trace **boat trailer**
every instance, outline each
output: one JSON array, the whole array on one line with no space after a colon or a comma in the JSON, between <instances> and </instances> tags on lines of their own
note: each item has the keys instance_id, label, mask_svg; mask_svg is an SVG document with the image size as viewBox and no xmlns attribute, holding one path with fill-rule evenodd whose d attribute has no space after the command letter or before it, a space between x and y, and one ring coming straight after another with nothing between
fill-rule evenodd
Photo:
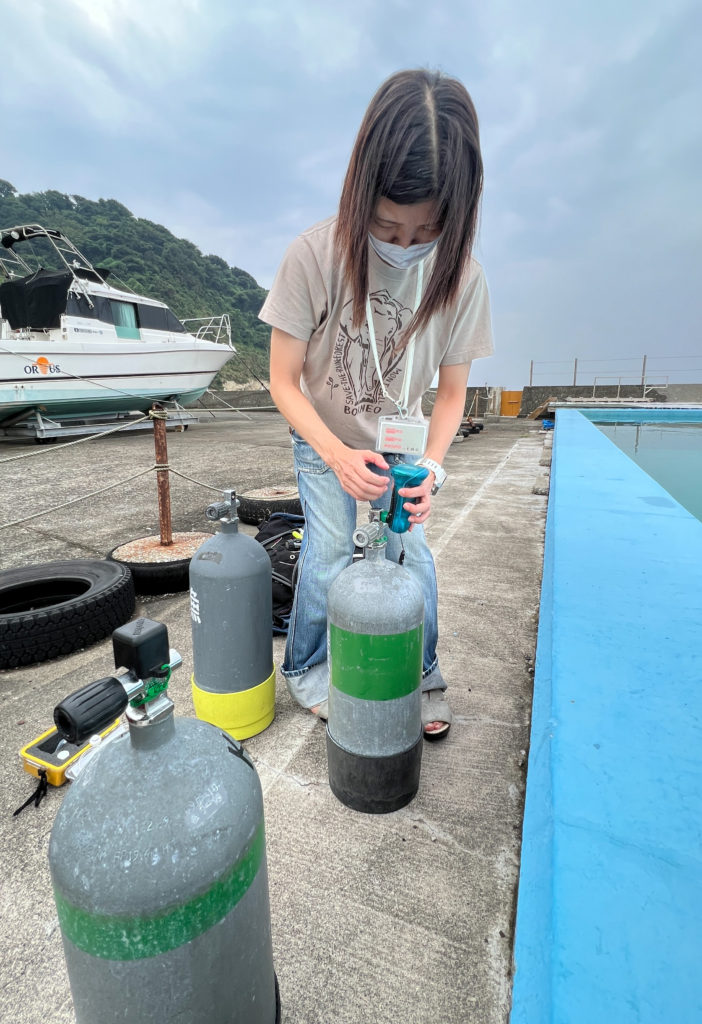
<instances>
[{"instance_id":1,"label":"boat trailer","mask_svg":"<svg viewBox=\"0 0 702 1024\"><path fill-rule=\"evenodd\" d=\"M154 429L149 417L137 412L121 414L109 413L82 416L61 421L43 414L38 410L27 410L11 420L5 420L0 423L0 439L27 439L34 440L38 443L53 443L59 439L104 433L114 427L121 427L123 432ZM200 418L181 408L168 409L167 428L177 432L187 431L189 424L200 423Z\"/></svg>"}]
</instances>

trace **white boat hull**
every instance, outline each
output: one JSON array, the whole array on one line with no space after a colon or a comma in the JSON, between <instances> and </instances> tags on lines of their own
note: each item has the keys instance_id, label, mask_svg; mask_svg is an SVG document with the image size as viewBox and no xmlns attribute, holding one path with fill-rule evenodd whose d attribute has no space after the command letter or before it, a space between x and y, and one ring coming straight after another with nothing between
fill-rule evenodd
<instances>
[{"instance_id":1,"label":"white boat hull","mask_svg":"<svg viewBox=\"0 0 702 1024\"><path fill-rule=\"evenodd\" d=\"M36 409L51 418L66 419L106 412L147 411L155 401L176 401L181 405L191 404L205 392L217 372L232 355L232 349L226 345L199 340L190 335L171 336L163 340L68 341L0 339L0 421L17 418Z\"/></svg>"}]
</instances>

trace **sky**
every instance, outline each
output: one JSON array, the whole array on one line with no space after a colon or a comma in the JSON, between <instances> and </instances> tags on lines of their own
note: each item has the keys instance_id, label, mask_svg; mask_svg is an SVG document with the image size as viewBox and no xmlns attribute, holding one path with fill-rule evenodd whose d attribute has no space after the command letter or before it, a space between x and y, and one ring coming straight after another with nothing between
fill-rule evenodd
<instances>
[{"instance_id":1,"label":"sky","mask_svg":"<svg viewBox=\"0 0 702 1024\"><path fill-rule=\"evenodd\" d=\"M469 383L518 389L527 384L586 383L640 380L644 355L650 383L702 381L702 278L699 253L702 236L702 7L697 0L428 0L24 0L0 0L3 67L0 95L0 175L22 193L52 189L93 199L110 198L252 274L263 287L269 287L284 249L300 231L334 212L356 131L372 95L384 79L401 68L430 67L461 79L472 95L480 120L485 179L479 236L473 253L484 267L491 298L496 355L474 362Z\"/></svg>"}]
</instances>

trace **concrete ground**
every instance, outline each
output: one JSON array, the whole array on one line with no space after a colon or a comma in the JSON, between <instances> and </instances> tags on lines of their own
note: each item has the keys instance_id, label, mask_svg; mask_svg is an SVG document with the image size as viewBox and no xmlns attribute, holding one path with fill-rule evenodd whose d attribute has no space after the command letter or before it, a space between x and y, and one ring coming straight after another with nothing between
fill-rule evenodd
<instances>
[{"instance_id":1,"label":"concrete ground","mask_svg":"<svg viewBox=\"0 0 702 1024\"><path fill-rule=\"evenodd\" d=\"M445 465L450 474L427 527L439 578L440 660L456 718L446 741L424 745L420 791L406 809L374 817L351 811L336 800L328 786L324 726L293 703L279 678L274 722L264 733L245 742L261 778L264 794L274 956L286 1024L429 1024L505 1024L509 1017L514 922L546 497L531 490L543 471L543 436L536 423L503 419L450 448ZM0 672L0 728L4 782L0 799L0 1022L69 1024L74 1018L47 866L48 835L65 790L52 788L41 805L12 818L12 811L30 795L35 781L20 768L19 749L51 725L54 704L73 690L112 671L110 638L88 649L32 668ZM159 530L154 473L104 493L100 490L154 464L151 435L116 435L62 449L19 443L0 444L0 527L83 494L101 492L85 501L0 532L0 565L5 568L68 558L101 558L117 544ZM252 413L248 419L231 413L168 436L170 466L202 484L241 491L294 482L287 427L278 413ZM188 598L183 594L138 599L136 613L165 622L184 663L169 687L179 715L194 715L189 684L192 654ZM171 476L174 530L208 530L203 508L217 496L199 484ZM273 657L281 664L283 643L276 638Z\"/></svg>"}]
</instances>

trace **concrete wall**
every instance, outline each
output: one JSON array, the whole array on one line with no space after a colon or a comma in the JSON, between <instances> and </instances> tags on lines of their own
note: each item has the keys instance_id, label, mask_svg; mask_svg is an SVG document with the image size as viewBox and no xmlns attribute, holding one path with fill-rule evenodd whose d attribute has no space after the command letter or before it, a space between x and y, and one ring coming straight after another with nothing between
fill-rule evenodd
<instances>
[{"instance_id":1,"label":"concrete wall","mask_svg":"<svg viewBox=\"0 0 702 1024\"><path fill-rule=\"evenodd\" d=\"M237 409L244 409L260 408L274 410L275 406L268 392L262 386L256 389L248 390L232 390L208 392L191 408L195 409L199 407L215 410L225 410L227 405Z\"/></svg>"},{"instance_id":2,"label":"concrete wall","mask_svg":"<svg viewBox=\"0 0 702 1024\"><path fill-rule=\"evenodd\" d=\"M466 416L470 414L473 418L484 417L488 404L488 395L489 389L485 387L468 387L466 391L466 402L464 408ZM424 395L422 401L422 409L425 416L430 416L436 396L436 389L430 389Z\"/></svg>"},{"instance_id":3,"label":"concrete wall","mask_svg":"<svg viewBox=\"0 0 702 1024\"><path fill-rule=\"evenodd\" d=\"M667 387L664 393L667 397L667 402L694 403L702 403L702 384L697 384L690 383L686 384L672 384Z\"/></svg>"},{"instance_id":4,"label":"concrete wall","mask_svg":"<svg viewBox=\"0 0 702 1024\"><path fill-rule=\"evenodd\" d=\"M644 398L641 384L621 386L597 386L593 395L593 385L565 386L540 386L524 387L522 395L522 400L519 416L524 418L550 398L565 400L569 398ZM691 383L671 385L664 389L649 391L646 397L653 402L668 403L702 403L702 384Z\"/></svg>"},{"instance_id":5,"label":"concrete wall","mask_svg":"<svg viewBox=\"0 0 702 1024\"><path fill-rule=\"evenodd\" d=\"M226 409L224 402L231 407L244 410L253 408L266 409L275 409L274 404L268 392L261 387L249 390L217 391L205 394L193 408ZM488 404L488 390L484 387L468 387L466 394L465 414L483 418ZM430 389L424 395L422 401L423 415L430 416L436 396L436 389Z\"/></svg>"},{"instance_id":6,"label":"concrete wall","mask_svg":"<svg viewBox=\"0 0 702 1024\"><path fill-rule=\"evenodd\" d=\"M552 398L563 400L570 398L593 398L593 385L583 385L581 386L540 386L524 387L522 394L522 401L519 416L526 417L546 401ZM637 385L618 386L597 386L594 398L636 398L640 400L643 396L642 387ZM647 397L657 402L667 402L666 393L662 392L650 392ZM699 391L702 395L702 386Z\"/></svg>"},{"instance_id":7,"label":"concrete wall","mask_svg":"<svg viewBox=\"0 0 702 1024\"><path fill-rule=\"evenodd\" d=\"M222 402L237 409L275 409L274 404L268 392L259 386L250 390L216 391L214 395L206 393L194 408L200 407L223 410L227 407ZM519 417L525 417L545 401L551 398L565 399L571 397L592 398L592 385L577 386L554 386L524 387L522 394L522 400ZM650 392L648 397L657 402L702 403L702 384L679 384L670 386L665 390ZM465 413L480 418L485 416L489 403L489 387L468 387L466 393ZM631 385L619 388L615 386L597 386L596 398L616 398L618 393L621 398L642 398L641 385ZM425 394L422 401L423 415L431 415L437 391L429 389Z\"/></svg>"}]
</instances>

